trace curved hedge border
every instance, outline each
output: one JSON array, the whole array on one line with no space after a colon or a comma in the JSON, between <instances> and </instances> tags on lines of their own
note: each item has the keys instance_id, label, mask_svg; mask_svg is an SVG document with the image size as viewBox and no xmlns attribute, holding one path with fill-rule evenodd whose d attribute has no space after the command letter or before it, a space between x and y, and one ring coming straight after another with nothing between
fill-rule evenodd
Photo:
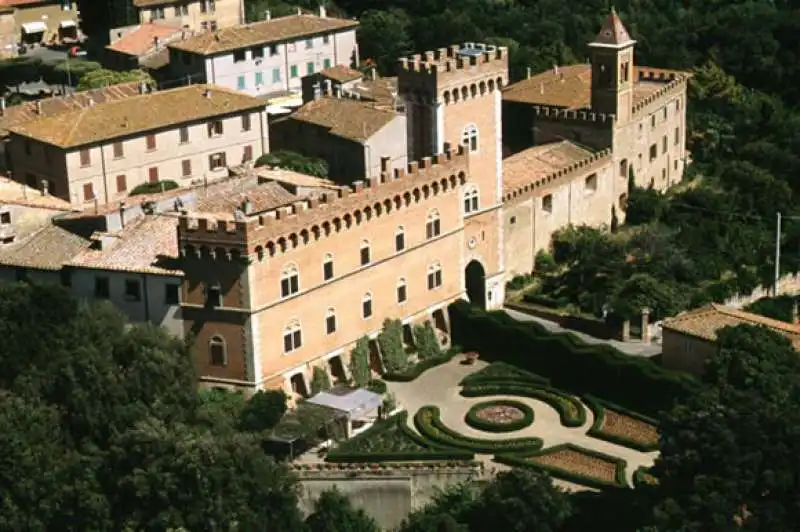
<instances>
[{"instance_id":1,"label":"curved hedge border","mask_svg":"<svg viewBox=\"0 0 800 532\"><path fill-rule=\"evenodd\" d=\"M566 427L574 428L583 426L586 421L586 411L579 400L554 388L543 386L537 386L532 383L523 384L517 381L497 381L490 384L467 386L460 392L463 397L482 397L496 395L508 395L526 397L543 401L550 405L559 413L561 424Z\"/></svg>"},{"instance_id":2,"label":"curved hedge border","mask_svg":"<svg viewBox=\"0 0 800 532\"><path fill-rule=\"evenodd\" d=\"M653 484L645 479L647 476L651 477L655 480L656 484L658 481L652 473L650 468L643 466L641 466L635 470L633 476L633 484L635 488L646 487L652 486Z\"/></svg>"},{"instance_id":3,"label":"curved hedge border","mask_svg":"<svg viewBox=\"0 0 800 532\"><path fill-rule=\"evenodd\" d=\"M499 399L477 403L470 408L465 416L465 423L475 429L495 433L503 433L516 431L531 425L534 420L534 411L528 406L518 401L505 399ZM486 408L494 407L495 406L509 406L521 410L523 418L506 423L493 422L479 417L478 412Z\"/></svg>"},{"instance_id":4,"label":"curved hedge border","mask_svg":"<svg viewBox=\"0 0 800 532\"><path fill-rule=\"evenodd\" d=\"M498 382L518 382L521 384L530 384L549 386L549 379L501 361L497 361L476 372L470 374L463 378L460 383L463 386L472 386L486 384L492 384Z\"/></svg>"},{"instance_id":5,"label":"curved hedge border","mask_svg":"<svg viewBox=\"0 0 800 532\"><path fill-rule=\"evenodd\" d=\"M648 424L658 428L658 422L646 416L636 413L624 408L602 400L590 395L585 395L584 401L594 414L594 421L591 427L587 433L588 436L636 450L642 452L650 452L659 450L659 441L651 444L644 444L638 441L622 436L603 431L602 426L605 419L606 408Z\"/></svg>"},{"instance_id":6,"label":"curved hedge border","mask_svg":"<svg viewBox=\"0 0 800 532\"><path fill-rule=\"evenodd\" d=\"M412 366L401 371L392 373L387 373L382 376L384 380L392 382L409 382L414 380L428 370L439 365L446 363L453 359L457 354L461 352L461 348L457 346L453 346L441 355L423 360Z\"/></svg>"},{"instance_id":7,"label":"curved hedge border","mask_svg":"<svg viewBox=\"0 0 800 532\"><path fill-rule=\"evenodd\" d=\"M502 440L491 440L472 438L461 434L449 428L441 422L439 408L434 406L424 406L415 414L414 421L415 426L422 436L436 445L462 449L481 454L510 453L519 453L532 452L541 449L543 442L540 438L531 437Z\"/></svg>"},{"instance_id":8,"label":"curved hedge border","mask_svg":"<svg viewBox=\"0 0 800 532\"><path fill-rule=\"evenodd\" d=\"M512 466L538 469L547 472L553 477L595 488L616 488L621 489L628 488L626 477L627 462L620 458L568 443L554 446L546 449L531 453L502 454L495 457L495 461ZM563 450L572 450L587 455L599 458L614 463L616 467L614 482L607 482L562 468L532 462L528 460L533 457L548 455Z\"/></svg>"},{"instance_id":9,"label":"curved hedge border","mask_svg":"<svg viewBox=\"0 0 800 532\"><path fill-rule=\"evenodd\" d=\"M407 425L408 412L404 411L381 421L372 428L347 441L353 442L374 437L375 432L396 424L405 436L427 450L416 452L360 452L335 449L328 453L325 461L336 463L367 463L415 461L474 460L474 453L464 450L449 448L436 445L413 432Z\"/></svg>"}]
</instances>

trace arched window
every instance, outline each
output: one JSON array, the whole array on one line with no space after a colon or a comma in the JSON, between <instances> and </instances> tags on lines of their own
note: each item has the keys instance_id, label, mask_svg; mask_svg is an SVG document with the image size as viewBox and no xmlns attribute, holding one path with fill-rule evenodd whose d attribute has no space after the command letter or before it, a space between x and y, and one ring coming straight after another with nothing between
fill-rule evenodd
<instances>
[{"instance_id":1,"label":"arched window","mask_svg":"<svg viewBox=\"0 0 800 532\"><path fill-rule=\"evenodd\" d=\"M441 226L439 214L437 210L433 210L428 213L426 228L426 238L430 239L439 235L441 231Z\"/></svg>"},{"instance_id":2,"label":"arched window","mask_svg":"<svg viewBox=\"0 0 800 532\"><path fill-rule=\"evenodd\" d=\"M227 366L227 353L226 344L224 338L218 335L214 335L209 342L209 350L210 362L212 366Z\"/></svg>"},{"instance_id":3,"label":"arched window","mask_svg":"<svg viewBox=\"0 0 800 532\"><path fill-rule=\"evenodd\" d=\"M332 254L328 253L324 255L323 264L323 280L327 281L334 277L334 265L333 258Z\"/></svg>"},{"instance_id":4,"label":"arched window","mask_svg":"<svg viewBox=\"0 0 800 532\"><path fill-rule=\"evenodd\" d=\"M369 240L362 240L360 248L360 262L362 266L369 264L371 260L371 253Z\"/></svg>"},{"instance_id":5,"label":"arched window","mask_svg":"<svg viewBox=\"0 0 800 532\"><path fill-rule=\"evenodd\" d=\"M297 266L294 264L290 264L283 268L281 276L281 298L285 298L297 293L299 290L299 272Z\"/></svg>"},{"instance_id":6,"label":"arched window","mask_svg":"<svg viewBox=\"0 0 800 532\"><path fill-rule=\"evenodd\" d=\"M479 139L479 134L477 126L474 124L468 124L462 131L461 144L467 147L469 151L474 152L478 151Z\"/></svg>"},{"instance_id":7,"label":"arched window","mask_svg":"<svg viewBox=\"0 0 800 532\"><path fill-rule=\"evenodd\" d=\"M433 290L441 287L442 283L442 271L441 264L437 262L432 265L428 268L428 273L427 277L428 287L429 290Z\"/></svg>"},{"instance_id":8,"label":"arched window","mask_svg":"<svg viewBox=\"0 0 800 532\"><path fill-rule=\"evenodd\" d=\"M464 193L464 209L465 213L470 213L475 212L479 210L479 192L475 186L470 186Z\"/></svg>"},{"instance_id":9,"label":"arched window","mask_svg":"<svg viewBox=\"0 0 800 532\"><path fill-rule=\"evenodd\" d=\"M325 320L326 334L330 335L336 332L337 328L337 324L335 310L336 309L330 308L326 311Z\"/></svg>"},{"instance_id":10,"label":"arched window","mask_svg":"<svg viewBox=\"0 0 800 532\"><path fill-rule=\"evenodd\" d=\"M368 292L362 299L362 318L367 319L371 317L373 312L372 303L372 294Z\"/></svg>"},{"instance_id":11,"label":"arched window","mask_svg":"<svg viewBox=\"0 0 800 532\"><path fill-rule=\"evenodd\" d=\"M289 323L284 330L283 338L284 348L284 353L288 353L300 348L302 345L302 333L299 321L296 320Z\"/></svg>"},{"instance_id":12,"label":"arched window","mask_svg":"<svg viewBox=\"0 0 800 532\"><path fill-rule=\"evenodd\" d=\"M401 304L407 301L407 286L405 278L399 278L396 289L397 291L397 300L398 304Z\"/></svg>"},{"instance_id":13,"label":"arched window","mask_svg":"<svg viewBox=\"0 0 800 532\"><path fill-rule=\"evenodd\" d=\"M628 178L628 163L627 159L623 159L619 164L619 177L624 178Z\"/></svg>"},{"instance_id":14,"label":"arched window","mask_svg":"<svg viewBox=\"0 0 800 532\"><path fill-rule=\"evenodd\" d=\"M395 246L396 252L404 251L405 247L405 242L404 229L402 225L397 228L395 235Z\"/></svg>"}]
</instances>

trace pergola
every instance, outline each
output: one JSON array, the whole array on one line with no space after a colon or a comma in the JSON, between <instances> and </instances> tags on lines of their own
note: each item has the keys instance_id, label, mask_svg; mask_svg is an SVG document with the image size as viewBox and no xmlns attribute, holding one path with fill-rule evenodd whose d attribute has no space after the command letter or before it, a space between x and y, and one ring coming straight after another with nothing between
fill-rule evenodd
<instances>
[{"instance_id":1,"label":"pergola","mask_svg":"<svg viewBox=\"0 0 800 532\"><path fill-rule=\"evenodd\" d=\"M320 392L306 402L328 408L343 414L347 420L345 437L349 438L353 432L352 423L355 420L362 420L371 412L377 411L381 407L382 401L382 395L360 388L348 393L341 395L325 392Z\"/></svg>"}]
</instances>

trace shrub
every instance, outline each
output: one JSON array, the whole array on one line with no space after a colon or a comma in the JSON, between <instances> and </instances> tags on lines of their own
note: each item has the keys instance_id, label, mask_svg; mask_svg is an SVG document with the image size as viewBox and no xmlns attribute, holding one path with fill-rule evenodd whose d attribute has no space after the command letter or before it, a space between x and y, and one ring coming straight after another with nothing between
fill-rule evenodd
<instances>
[{"instance_id":1,"label":"shrub","mask_svg":"<svg viewBox=\"0 0 800 532\"><path fill-rule=\"evenodd\" d=\"M535 254L534 265L534 269L535 273L545 274L554 272L557 268L556 262L551 254L544 250L540 250Z\"/></svg>"},{"instance_id":2,"label":"shrub","mask_svg":"<svg viewBox=\"0 0 800 532\"><path fill-rule=\"evenodd\" d=\"M633 484L635 488L640 488L648 486L653 486L658 484L658 480L652 473L651 468L641 466L635 470L633 476Z\"/></svg>"},{"instance_id":3,"label":"shrub","mask_svg":"<svg viewBox=\"0 0 800 532\"><path fill-rule=\"evenodd\" d=\"M573 334L552 332L535 322L519 322L502 312L488 313L473 307L461 300L450 305L449 309L453 340L468 350L480 351L482 359L490 362L501 360L548 378L554 387L580 394L587 393L657 418L660 412L671 408L674 403L698 391L701 387L699 381L688 375L663 369L648 360L626 355L606 344L587 344Z\"/></svg>"},{"instance_id":4,"label":"shrub","mask_svg":"<svg viewBox=\"0 0 800 532\"><path fill-rule=\"evenodd\" d=\"M331 389L331 382L328 373L322 368L316 365L313 370L311 385L312 396L322 391L326 391Z\"/></svg>"},{"instance_id":5,"label":"shrub","mask_svg":"<svg viewBox=\"0 0 800 532\"><path fill-rule=\"evenodd\" d=\"M517 381L496 381L489 384L466 386L460 394L465 397L480 397L498 395L515 395L540 400L554 408L559 414L562 425L569 427L581 427L586 421L586 414L583 405L575 398L550 387L537 385L533 383L521 383Z\"/></svg>"},{"instance_id":6,"label":"shrub","mask_svg":"<svg viewBox=\"0 0 800 532\"><path fill-rule=\"evenodd\" d=\"M540 385L548 385L548 381L546 378L516 367L501 361L494 362L482 369L465 377L460 383L463 386L483 384L491 384L495 382L507 382L534 383Z\"/></svg>"},{"instance_id":7,"label":"shrub","mask_svg":"<svg viewBox=\"0 0 800 532\"><path fill-rule=\"evenodd\" d=\"M387 387L386 383L382 380L378 379L372 379L367 383L366 387L368 390L381 395L387 392Z\"/></svg>"},{"instance_id":8,"label":"shrub","mask_svg":"<svg viewBox=\"0 0 800 532\"><path fill-rule=\"evenodd\" d=\"M523 300L528 303L554 309L563 308L569 304L569 300L565 298L555 298L543 294L533 293L527 293L523 296Z\"/></svg>"},{"instance_id":9,"label":"shrub","mask_svg":"<svg viewBox=\"0 0 800 532\"><path fill-rule=\"evenodd\" d=\"M154 194L179 188L179 184L174 181L168 180L144 183L136 187L130 192L129 196L132 196L146 194Z\"/></svg>"},{"instance_id":10,"label":"shrub","mask_svg":"<svg viewBox=\"0 0 800 532\"><path fill-rule=\"evenodd\" d=\"M533 281L533 276L529 274L515 275L511 280L506 283L506 288L509 290L518 290L523 288L529 284Z\"/></svg>"},{"instance_id":11,"label":"shrub","mask_svg":"<svg viewBox=\"0 0 800 532\"><path fill-rule=\"evenodd\" d=\"M328 164L325 160L313 157L308 157L296 152L285 150L268 153L263 155L257 159L254 165L255 167L268 166L287 169L293 171L325 179L328 175Z\"/></svg>"},{"instance_id":12,"label":"shrub","mask_svg":"<svg viewBox=\"0 0 800 532\"><path fill-rule=\"evenodd\" d=\"M791 322L793 318L793 310L796 300L795 296L787 295L782 295L777 297L765 297L758 300L745 307L745 310L764 316L786 322Z\"/></svg>"},{"instance_id":13,"label":"shrub","mask_svg":"<svg viewBox=\"0 0 800 532\"><path fill-rule=\"evenodd\" d=\"M584 401L594 414L594 421L587 435L595 438L643 452L651 452L659 449L659 442L645 443L640 440L630 438L619 434L606 432L602 428L605 421L606 409L613 410L619 414L624 415L657 428L658 423L656 420L629 410L623 407L606 402L591 396L585 396Z\"/></svg>"},{"instance_id":14,"label":"shrub","mask_svg":"<svg viewBox=\"0 0 800 532\"><path fill-rule=\"evenodd\" d=\"M356 386L363 387L367 385L371 378L371 371L369 365L369 340L367 336L363 336L357 340L355 346L350 355L349 367L352 378Z\"/></svg>"},{"instance_id":15,"label":"shrub","mask_svg":"<svg viewBox=\"0 0 800 532\"><path fill-rule=\"evenodd\" d=\"M408 364L408 356L403 345L402 332L402 324L400 320L396 320L386 319L383 324L383 328L377 338L380 348L385 368L387 372L395 372L404 369Z\"/></svg>"},{"instance_id":16,"label":"shrub","mask_svg":"<svg viewBox=\"0 0 800 532\"><path fill-rule=\"evenodd\" d=\"M441 356L442 352L435 331L428 321L423 325L416 325L413 329L414 340L417 347L417 353L420 360L424 360Z\"/></svg>"},{"instance_id":17,"label":"shrub","mask_svg":"<svg viewBox=\"0 0 800 532\"><path fill-rule=\"evenodd\" d=\"M448 362L457 354L461 351L461 347L455 346L438 356L422 360L416 364L407 368L403 371L395 373L388 373L383 375L384 380L395 382L407 382L412 381L417 378L423 373L429 369Z\"/></svg>"},{"instance_id":18,"label":"shrub","mask_svg":"<svg viewBox=\"0 0 800 532\"><path fill-rule=\"evenodd\" d=\"M395 395L391 393L387 393L382 402L382 407L385 412L390 413L397 407L397 403Z\"/></svg>"},{"instance_id":19,"label":"shrub","mask_svg":"<svg viewBox=\"0 0 800 532\"><path fill-rule=\"evenodd\" d=\"M532 424L534 420L534 412L530 407L518 401L502 399L477 403L470 408L465 416L465 420L466 424L478 430L499 433L516 431L526 427ZM481 418L478 414L482 409L494 407L497 406L509 406L517 409L521 411L523 415L521 419L506 423L501 423L495 422Z\"/></svg>"},{"instance_id":20,"label":"shrub","mask_svg":"<svg viewBox=\"0 0 800 532\"><path fill-rule=\"evenodd\" d=\"M248 401L241 414L240 423L240 427L246 431L256 432L269 429L273 427L280 421L287 409L287 395L281 390L271 390L269 391L260 391L254 394Z\"/></svg>"},{"instance_id":21,"label":"shrub","mask_svg":"<svg viewBox=\"0 0 800 532\"><path fill-rule=\"evenodd\" d=\"M521 438L502 440L487 440L468 437L460 434L445 426L441 421L438 407L432 406L425 406L418 411L414 418L415 426L422 436L436 444L468 450L475 453L485 454L504 453L515 453L530 452L541 449L543 443L540 438Z\"/></svg>"}]
</instances>

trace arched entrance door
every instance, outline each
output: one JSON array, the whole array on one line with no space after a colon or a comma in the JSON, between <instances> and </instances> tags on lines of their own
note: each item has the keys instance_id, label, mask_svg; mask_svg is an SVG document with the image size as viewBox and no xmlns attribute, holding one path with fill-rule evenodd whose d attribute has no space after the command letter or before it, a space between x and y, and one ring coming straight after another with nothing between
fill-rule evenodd
<instances>
[{"instance_id":1,"label":"arched entrance door","mask_svg":"<svg viewBox=\"0 0 800 532\"><path fill-rule=\"evenodd\" d=\"M486 294L485 283L485 271L481 263L476 260L472 260L467 265L465 271L466 292L470 303L483 309L486 309L485 292Z\"/></svg>"}]
</instances>

